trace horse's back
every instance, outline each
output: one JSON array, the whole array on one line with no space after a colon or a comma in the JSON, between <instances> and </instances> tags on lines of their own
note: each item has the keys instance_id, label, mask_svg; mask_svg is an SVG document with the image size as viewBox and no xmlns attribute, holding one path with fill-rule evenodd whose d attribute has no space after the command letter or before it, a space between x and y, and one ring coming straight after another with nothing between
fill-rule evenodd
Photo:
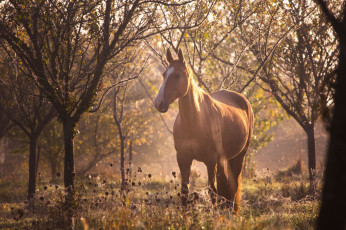
<instances>
[{"instance_id":1,"label":"horse's back","mask_svg":"<svg viewBox=\"0 0 346 230\"><path fill-rule=\"evenodd\" d=\"M247 112L251 110L251 107L249 103L246 98L242 95L234 91L226 90L221 90L219 91L218 91L211 93L212 98L227 105L241 109L246 110Z\"/></svg>"}]
</instances>

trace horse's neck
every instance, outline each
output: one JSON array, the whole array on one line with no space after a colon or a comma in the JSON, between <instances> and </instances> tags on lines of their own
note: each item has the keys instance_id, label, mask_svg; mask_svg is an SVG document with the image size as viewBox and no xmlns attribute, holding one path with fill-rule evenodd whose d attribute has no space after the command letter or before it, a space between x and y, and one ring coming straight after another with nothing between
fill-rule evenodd
<instances>
[{"instance_id":1,"label":"horse's neck","mask_svg":"<svg viewBox=\"0 0 346 230\"><path fill-rule=\"evenodd\" d=\"M193 80L191 77L189 80L189 88L187 94L183 97L179 99L179 110L180 116L182 121L188 123L186 124L191 124L199 121L198 120L198 119L202 106L204 94L203 90L199 88Z\"/></svg>"}]
</instances>

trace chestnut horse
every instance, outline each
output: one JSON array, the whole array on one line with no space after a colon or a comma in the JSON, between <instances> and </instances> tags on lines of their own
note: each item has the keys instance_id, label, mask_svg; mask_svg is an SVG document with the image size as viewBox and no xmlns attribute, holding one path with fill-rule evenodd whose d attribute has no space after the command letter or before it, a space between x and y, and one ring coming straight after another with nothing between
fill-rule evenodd
<instances>
[{"instance_id":1,"label":"chestnut horse","mask_svg":"<svg viewBox=\"0 0 346 230\"><path fill-rule=\"evenodd\" d=\"M175 147L177 154L177 159L181 174L182 185L181 190L181 197L184 207L187 203L188 195L188 188L191 164L193 160L201 161L207 166L208 176L208 183L213 192L211 192L227 199L227 206L232 210L234 204L234 211L237 215L239 209L241 182L241 174L244 163L245 155L248 149L253 130L253 114L252 109L249 103L243 96L236 92L225 90L215 92L210 95L197 86L189 72L184 59L181 49L179 49L178 56L178 60L174 60L171 53L168 48L167 53L167 59L169 66L163 74L164 81L155 100L155 106L159 112L164 113L168 110L169 105L177 99L179 104L179 112L175 121L173 132ZM215 175L217 182L217 190L215 187ZM212 194L212 202L215 203L215 198Z\"/></svg>"}]
</instances>

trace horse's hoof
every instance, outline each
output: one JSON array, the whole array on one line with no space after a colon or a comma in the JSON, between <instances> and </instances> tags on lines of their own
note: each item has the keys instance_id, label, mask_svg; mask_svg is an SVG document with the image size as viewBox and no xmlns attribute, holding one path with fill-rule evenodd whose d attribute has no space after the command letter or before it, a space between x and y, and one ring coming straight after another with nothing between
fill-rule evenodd
<instances>
[{"instance_id":1,"label":"horse's hoof","mask_svg":"<svg viewBox=\"0 0 346 230\"><path fill-rule=\"evenodd\" d=\"M182 195L180 194L177 196L179 196L182 202L182 206L186 207L188 202L188 197L186 195Z\"/></svg>"}]
</instances>

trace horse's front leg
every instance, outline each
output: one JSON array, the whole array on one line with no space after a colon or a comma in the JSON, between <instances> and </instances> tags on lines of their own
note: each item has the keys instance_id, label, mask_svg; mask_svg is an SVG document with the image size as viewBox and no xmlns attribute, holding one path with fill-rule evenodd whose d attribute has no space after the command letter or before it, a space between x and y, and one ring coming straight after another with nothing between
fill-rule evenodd
<instances>
[{"instance_id":1,"label":"horse's front leg","mask_svg":"<svg viewBox=\"0 0 346 230\"><path fill-rule=\"evenodd\" d=\"M186 155L188 154L179 153L178 151L177 156L178 166L179 166L181 174L181 195L180 197L182 201L183 206L186 206L187 204L189 189L188 187L191 170L192 158L190 158Z\"/></svg>"}]
</instances>

